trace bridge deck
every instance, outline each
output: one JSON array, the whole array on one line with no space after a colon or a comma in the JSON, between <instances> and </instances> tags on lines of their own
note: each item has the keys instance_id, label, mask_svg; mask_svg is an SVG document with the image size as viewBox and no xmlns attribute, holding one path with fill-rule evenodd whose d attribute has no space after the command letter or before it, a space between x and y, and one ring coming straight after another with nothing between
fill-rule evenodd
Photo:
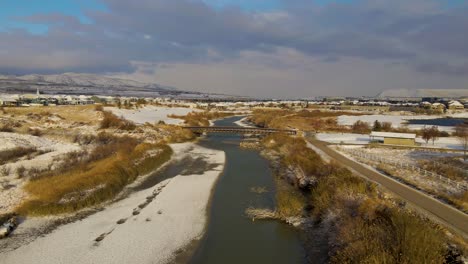
<instances>
[{"instance_id":1,"label":"bridge deck","mask_svg":"<svg viewBox=\"0 0 468 264\"><path fill-rule=\"evenodd\" d=\"M284 133L292 135L296 135L298 131L294 130L275 129L269 128L244 127L216 126L187 126L186 128L191 130L196 133L224 133L247 134L263 134L280 133Z\"/></svg>"}]
</instances>

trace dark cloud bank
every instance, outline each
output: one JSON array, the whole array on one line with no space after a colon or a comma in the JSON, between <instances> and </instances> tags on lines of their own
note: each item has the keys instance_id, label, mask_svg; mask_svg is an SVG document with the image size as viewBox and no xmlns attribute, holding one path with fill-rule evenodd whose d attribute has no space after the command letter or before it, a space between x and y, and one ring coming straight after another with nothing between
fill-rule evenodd
<instances>
[{"instance_id":1,"label":"dark cloud bank","mask_svg":"<svg viewBox=\"0 0 468 264\"><path fill-rule=\"evenodd\" d=\"M118 72L123 74L138 71L153 72L147 67L176 64L206 65L213 63L221 65L244 58L246 54L255 54L255 63L277 68L292 67L287 59L269 58L286 50L302 55L306 60L329 64L339 64L346 60L354 60L371 64L400 65L420 74L437 75L441 78L464 78L468 73L468 10L466 5L450 8L443 6L437 0L387 1L364 0L349 4L331 4L324 6L315 5L310 1L300 0L284 1L284 8L275 12L264 12L249 13L233 8L216 10L199 1L177 0L103 0L108 10L104 12L98 11L87 11L86 15L92 20L93 24L83 24L77 18L58 14L39 14L28 17L14 18L21 21L48 25L49 31L42 35L36 35L20 29L12 29L7 32L0 32L0 73L20 74L31 73L87 72L100 73ZM293 67L302 67L305 72L310 62L294 63Z\"/></svg>"}]
</instances>

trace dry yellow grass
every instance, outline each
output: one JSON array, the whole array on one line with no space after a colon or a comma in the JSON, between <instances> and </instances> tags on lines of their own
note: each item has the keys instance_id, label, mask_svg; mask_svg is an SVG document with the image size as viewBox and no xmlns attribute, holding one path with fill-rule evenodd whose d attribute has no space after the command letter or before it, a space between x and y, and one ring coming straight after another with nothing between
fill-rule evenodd
<instances>
[{"instance_id":1,"label":"dry yellow grass","mask_svg":"<svg viewBox=\"0 0 468 264\"><path fill-rule=\"evenodd\" d=\"M56 115L60 116L67 122L79 122L88 123L92 125L96 125L99 121L100 115L95 109L93 105L82 105L78 106L54 106L32 107L23 107L9 108L7 111L8 114L18 116L27 116L28 114L49 115Z\"/></svg>"},{"instance_id":2,"label":"dry yellow grass","mask_svg":"<svg viewBox=\"0 0 468 264\"><path fill-rule=\"evenodd\" d=\"M136 146L130 152L124 148L113 155L85 164L81 164L64 173L45 177L41 177L37 180L31 181L25 186L25 190L30 194L31 198L23 202L17 209L20 214L39 215L56 214L72 212L101 203L114 197L128 184L132 182L140 175L146 174L160 166L170 158L172 151L167 145L154 145L142 143ZM159 155L147 155L148 151L154 150L159 150Z\"/></svg>"},{"instance_id":3,"label":"dry yellow grass","mask_svg":"<svg viewBox=\"0 0 468 264\"><path fill-rule=\"evenodd\" d=\"M261 127L265 127L283 129L287 129L294 128L306 131L345 131L350 130L345 127L337 125L337 116L344 115L359 115L355 113L323 111L317 110L304 110L300 111L286 110L267 110L264 109L260 110L255 110L249 120Z\"/></svg>"},{"instance_id":4,"label":"dry yellow grass","mask_svg":"<svg viewBox=\"0 0 468 264\"><path fill-rule=\"evenodd\" d=\"M279 217L283 219L290 217L302 216L306 202L305 198L299 191L292 188L279 188L276 194L276 211Z\"/></svg>"},{"instance_id":5,"label":"dry yellow grass","mask_svg":"<svg viewBox=\"0 0 468 264\"><path fill-rule=\"evenodd\" d=\"M234 115L233 113L220 112L214 111L207 111L203 112L193 112L189 113L185 116L171 115L168 117L182 119L187 126L209 126L209 120L218 119L218 118L222 118Z\"/></svg>"}]
</instances>

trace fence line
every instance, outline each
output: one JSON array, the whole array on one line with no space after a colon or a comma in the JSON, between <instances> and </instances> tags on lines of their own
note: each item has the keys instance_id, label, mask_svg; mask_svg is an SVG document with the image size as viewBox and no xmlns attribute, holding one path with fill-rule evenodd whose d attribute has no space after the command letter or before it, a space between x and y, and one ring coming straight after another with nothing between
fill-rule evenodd
<instances>
[{"instance_id":1,"label":"fence line","mask_svg":"<svg viewBox=\"0 0 468 264\"><path fill-rule=\"evenodd\" d=\"M405 169L409 169L414 171L418 171L422 176L427 176L438 179L462 191L468 191L468 183L451 180L451 179L436 173L424 169L417 165L416 165L401 161L395 161L371 154L360 151L354 150L348 150L348 152L362 158L374 161L381 163L392 164L397 167Z\"/></svg>"}]
</instances>

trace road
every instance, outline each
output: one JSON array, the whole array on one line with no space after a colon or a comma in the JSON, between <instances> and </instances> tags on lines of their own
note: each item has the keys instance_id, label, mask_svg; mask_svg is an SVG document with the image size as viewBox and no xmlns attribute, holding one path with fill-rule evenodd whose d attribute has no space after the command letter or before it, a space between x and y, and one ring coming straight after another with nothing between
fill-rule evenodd
<instances>
[{"instance_id":1,"label":"road","mask_svg":"<svg viewBox=\"0 0 468 264\"><path fill-rule=\"evenodd\" d=\"M323 142L313 138L309 137L306 139L314 146L319 149L333 159L363 176L366 178L379 184L400 197L418 209L422 209L428 216L454 230L467 239L468 237L468 215L425 194L404 184L368 168L352 160L329 148L326 142Z\"/></svg>"}]
</instances>

